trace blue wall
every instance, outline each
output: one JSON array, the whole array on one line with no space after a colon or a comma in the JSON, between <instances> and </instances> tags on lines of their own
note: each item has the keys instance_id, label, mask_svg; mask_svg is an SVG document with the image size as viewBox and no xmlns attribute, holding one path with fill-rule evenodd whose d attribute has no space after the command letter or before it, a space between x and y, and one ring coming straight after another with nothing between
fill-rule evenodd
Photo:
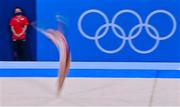
<instances>
[{"instance_id":1,"label":"blue wall","mask_svg":"<svg viewBox=\"0 0 180 107\"><path fill-rule=\"evenodd\" d=\"M0 34L0 60L3 61L8 61L13 60L12 50L11 33L9 25L9 22L13 14L13 11L15 7L20 7L24 10L25 14L28 18L30 22L35 21L36 19L36 1L34 0L0 0L0 29L1 27ZM36 32L30 25L27 32L28 40L27 38L28 44L28 50L30 51L29 54L31 60L36 60Z\"/></svg>"},{"instance_id":2,"label":"blue wall","mask_svg":"<svg viewBox=\"0 0 180 107\"><path fill-rule=\"evenodd\" d=\"M95 0L30 0L0 0L0 60L12 60L12 56L10 38L10 33L8 24L11 16L12 10L15 6L20 6L25 10L26 14L31 21L36 20L38 27L46 29L51 28L57 28L57 21L56 16L58 15L62 16L65 24L64 28L65 35L69 42L72 54L72 61L86 61L105 62L109 61L126 62L180 62L180 29L179 25L180 21L180 6L179 8L180 0L134 0L105 0L101 1ZM137 12L141 17L144 22L147 17L151 12L159 9L163 9L169 12L174 15L177 23L177 27L176 31L171 38L160 42L158 48L151 53L147 54L141 54L136 52L132 49L127 41L123 49L115 54L108 54L103 52L98 49L93 40L89 40L82 35L79 30L77 25L79 18L83 13L90 9L97 9L105 13L110 21L113 17L118 11L126 9L130 9ZM130 78L128 77L137 78L180 78L179 71L171 70L102 70L97 69L89 70L84 69L82 70L73 70L73 68L70 72L69 77L121 77ZM56 47L43 35L38 32L36 37L36 32L31 26L28 30L29 38L29 43L31 52L31 56L35 59L37 53L37 61L54 61L58 60L58 56ZM6 69L8 70L0 69L0 77L57 77L57 69L36 69L32 70L26 69ZM152 18L150 26L155 28L159 33L161 37L169 32L172 27L172 23L170 18L163 14L160 14ZM86 33L94 36L96 31L101 25L105 24L101 16L96 14L91 14L84 18L86 19L83 22L83 27ZM116 37L111 28L110 28L107 34L103 39L100 39L100 44L105 48L109 49L113 49L117 48L119 44L121 44L122 40ZM134 39L133 42L139 49L145 50L151 48L155 42L152 38L148 36L148 35L144 28L138 38ZM133 15L125 14L120 17L118 17L117 24L123 28L127 34L134 26L138 24L136 19ZM36 40L37 38L37 46L36 44Z\"/></svg>"},{"instance_id":3,"label":"blue wall","mask_svg":"<svg viewBox=\"0 0 180 107\"><path fill-rule=\"evenodd\" d=\"M60 15L64 17L67 29L68 28L66 36L70 45L72 54L72 61L99 61L136 62L180 62L180 30L179 26L180 18L180 6L179 8L180 1L178 0L143 0L134 0L136 1L128 0L104 0L102 1L94 0L37 0L37 20L39 27L44 28L55 28L57 23L56 19L56 15ZM118 11L126 9L130 9L136 11L141 17L144 23L147 16L152 12L156 10L163 9L171 13L175 17L177 24L177 28L175 32L170 39L160 41L160 42L156 50L151 53L147 54L141 54L136 52L132 49L127 40L123 49L116 53L112 54L108 54L103 52L99 50L95 44L94 40L89 40L83 37L79 30L77 26L78 20L82 13L90 9L97 9L105 13L110 21L113 17ZM57 51L54 45L40 33L38 33L37 40L38 44L37 51L37 59L40 61L58 60L58 56ZM167 15L163 14L159 14L154 16L150 21L150 23L159 33L161 38L162 37L170 32L172 27L172 21ZM91 14L84 18L83 27L86 33L94 36L98 28L105 23L101 16L96 14ZM148 49L152 47L156 41L149 36L148 35L144 28L140 35L135 39L133 39L133 42L136 47L142 50ZM137 19L133 15L127 14L119 16L116 23L122 27L127 35L134 26L138 24ZM100 44L105 48L110 50L118 47L122 42L122 40L116 37L111 28L110 28L108 34L102 39L100 39ZM151 32L153 33L151 28Z\"/></svg>"},{"instance_id":4,"label":"blue wall","mask_svg":"<svg viewBox=\"0 0 180 107\"><path fill-rule=\"evenodd\" d=\"M4 0L0 0L0 17L1 15L0 24L1 22L0 27L1 31L0 32L0 60L10 60L12 59L12 55L10 41L10 36L11 35L7 34L8 33L7 29L8 31L8 26L7 19L8 21L6 14L7 16L7 12L5 12L6 9L5 2Z\"/></svg>"},{"instance_id":5,"label":"blue wall","mask_svg":"<svg viewBox=\"0 0 180 107\"><path fill-rule=\"evenodd\" d=\"M180 33L179 23L180 21L180 7L178 6L180 2L179 0L164 0L156 1L152 0L138 1L127 0L123 1L115 0L105 0L103 1L91 0L50 0L0 0L0 29L0 60L6 61L8 60L12 60L12 55L11 34L9 30L9 21L14 7L18 6L23 8L27 16L31 22L36 20L38 26L42 28L56 28L57 24L56 16L58 15L63 16L63 20L65 23L65 28L66 37L70 45L72 56L72 61L97 61L138 62L180 62L180 36L178 36ZM171 38L165 40L161 40L156 50L151 53L145 54L141 54L134 51L130 46L127 40L122 50L116 53L112 54L108 54L98 49L96 45L94 40L89 40L82 35L77 27L79 18L84 12L91 9L97 9L101 11L107 15L110 22L113 17L118 11L126 9L130 9L138 13L141 17L144 22L148 15L153 11L161 9L167 10L169 12L174 15L177 23L177 27L176 31ZM56 48L51 42L41 34L37 32L37 38L36 35L36 31L31 27L29 27L28 32L28 40L30 55L34 61L37 53L37 61L54 61L58 60L58 56ZM171 19L167 16L163 14L160 14L155 16L151 19L150 23L159 33L161 37L169 33L172 27L172 23ZM93 36L94 36L98 28L105 23L101 16L96 14L91 14L84 18L83 25L84 31ZM116 48L122 43L122 39L119 39L113 32L111 28L110 28L107 34L101 39L99 39L101 45L105 48L111 50ZM137 38L132 40L135 46L143 51L152 47L156 41L150 37L144 29L141 33ZM125 30L126 36L134 26L138 24L137 19L132 15L128 14L124 14L117 18L117 24Z\"/></svg>"}]
</instances>

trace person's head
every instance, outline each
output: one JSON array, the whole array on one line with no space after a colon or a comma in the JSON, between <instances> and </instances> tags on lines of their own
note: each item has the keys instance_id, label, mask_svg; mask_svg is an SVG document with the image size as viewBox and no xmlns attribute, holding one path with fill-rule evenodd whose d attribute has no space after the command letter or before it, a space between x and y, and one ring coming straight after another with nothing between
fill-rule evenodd
<instances>
[{"instance_id":1,"label":"person's head","mask_svg":"<svg viewBox=\"0 0 180 107\"><path fill-rule=\"evenodd\" d=\"M16 7L14 11L14 14L18 16L18 15L22 15L22 11L23 12L21 8L17 7Z\"/></svg>"}]
</instances>

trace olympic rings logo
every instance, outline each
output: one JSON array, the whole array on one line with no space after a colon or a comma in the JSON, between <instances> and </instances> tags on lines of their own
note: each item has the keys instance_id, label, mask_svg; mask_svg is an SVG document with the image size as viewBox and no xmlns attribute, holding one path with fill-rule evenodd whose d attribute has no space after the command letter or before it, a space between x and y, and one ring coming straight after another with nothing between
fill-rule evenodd
<instances>
[{"instance_id":1,"label":"olympic rings logo","mask_svg":"<svg viewBox=\"0 0 180 107\"><path fill-rule=\"evenodd\" d=\"M126 43L127 40L129 44L132 49L136 52L142 54L147 54L151 53L157 49L159 45L160 41L166 40L170 38L175 34L177 27L177 23L175 17L169 12L165 10L156 10L152 12L149 14L144 22L139 14L133 10L128 10L130 9L125 10L121 10L116 13L112 19L112 21L110 22L106 14L99 10L95 9L91 9L84 12L80 17L78 21L78 29L79 31L85 38L90 40L94 40L97 47L99 49L103 52L109 54L113 54L118 52L122 50L124 47ZM105 24L101 25L96 31L94 35L88 35L83 29L82 24L84 17L91 13L95 13L101 15L104 20L105 20ZM154 26L149 23L152 17L160 13L168 16L171 18L173 26L172 25L172 30L166 35L160 35L158 31ZM100 45L99 40L103 38L108 32L110 28L111 28L113 32L118 38L122 40L122 44L116 49L112 50L108 50L104 48ZM151 48L147 50L141 50L135 47L132 40L138 37L141 33L143 29L144 27L146 31L149 36L156 41L152 48ZM123 14L131 14L137 18L139 24L135 25L128 33L125 33L124 29L120 26L116 24L116 21L118 17L122 15ZM104 28L104 32L100 34L100 31L101 33ZM118 32L119 30L121 33L121 34ZM138 31L135 33L133 32Z\"/></svg>"}]
</instances>

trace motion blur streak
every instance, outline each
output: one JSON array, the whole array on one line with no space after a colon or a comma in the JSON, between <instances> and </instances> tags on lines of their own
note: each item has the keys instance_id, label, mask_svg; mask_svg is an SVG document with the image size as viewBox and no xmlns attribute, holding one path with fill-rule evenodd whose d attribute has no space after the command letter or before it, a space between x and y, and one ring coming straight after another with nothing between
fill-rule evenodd
<instances>
[{"instance_id":1,"label":"motion blur streak","mask_svg":"<svg viewBox=\"0 0 180 107\"><path fill-rule=\"evenodd\" d=\"M66 78L66 76L69 70L70 66L71 59L70 57L70 53L69 46L64 35L58 30L50 29L45 30L40 28L35 27L37 30L43 34L53 42L58 49L59 51L59 55L60 57L59 62L60 60L59 69L58 81L57 86L57 95L60 95L61 91L63 87L64 82Z\"/></svg>"}]
</instances>

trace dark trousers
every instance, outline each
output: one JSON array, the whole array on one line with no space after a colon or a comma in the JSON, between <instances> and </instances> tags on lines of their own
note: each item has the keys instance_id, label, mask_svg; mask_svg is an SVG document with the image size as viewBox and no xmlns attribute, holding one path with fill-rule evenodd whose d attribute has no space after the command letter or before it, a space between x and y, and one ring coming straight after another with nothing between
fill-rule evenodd
<instances>
[{"instance_id":1,"label":"dark trousers","mask_svg":"<svg viewBox=\"0 0 180 107\"><path fill-rule=\"evenodd\" d=\"M13 41L13 46L14 60L17 61L27 61L28 60L27 49L26 41L24 40L16 40L18 41Z\"/></svg>"}]
</instances>

